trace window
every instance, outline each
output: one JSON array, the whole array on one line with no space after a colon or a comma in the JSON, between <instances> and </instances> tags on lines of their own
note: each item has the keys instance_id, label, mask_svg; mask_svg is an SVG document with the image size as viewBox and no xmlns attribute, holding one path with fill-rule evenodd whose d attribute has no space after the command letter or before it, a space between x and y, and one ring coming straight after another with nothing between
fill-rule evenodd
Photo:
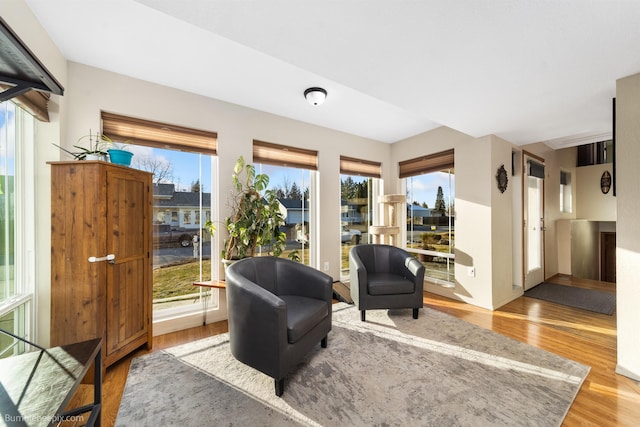
<instances>
[{"instance_id":1,"label":"window","mask_svg":"<svg viewBox=\"0 0 640 427\"><path fill-rule=\"evenodd\" d=\"M560 171L560 212L567 213L572 213L572 197L571 176L571 172Z\"/></svg>"},{"instance_id":2,"label":"window","mask_svg":"<svg viewBox=\"0 0 640 427\"><path fill-rule=\"evenodd\" d=\"M155 171L153 181L153 255L153 309L156 320L164 316L201 309L202 305L200 298L212 296L208 288L201 289L193 286L194 281L207 281L217 278L217 262L211 263L212 254L218 254L217 250L213 249L211 236L203 228L202 217L211 217L212 203L212 194L215 190L212 171L216 166L216 157L197 153L142 146L134 146L130 148L134 153L131 167L152 171L150 164L160 165L164 172Z\"/></svg>"},{"instance_id":3,"label":"window","mask_svg":"<svg viewBox=\"0 0 640 427\"><path fill-rule=\"evenodd\" d=\"M34 264L35 238L33 225L35 221L34 194L34 117L11 102L0 103L0 328L33 342L33 300L35 269ZM26 350L23 344L0 332L0 358L18 354Z\"/></svg>"},{"instance_id":4,"label":"window","mask_svg":"<svg viewBox=\"0 0 640 427\"><path fill-rule=\"evenodd\" d=\"M371 243L369 232L369 226L377 222L377 196L381 194L382 184L381 179L381 163L368 161L341 156L340 161L341 200L340 223L341 271L341 279L346 280L349 275L349 250L355 245L362 243Z\"/></svg>"},{"instance_id":5,"label":"window","mask_svg":"<svg viewBox=\"0 0 640 427\"><path fill-rule=\"evenodd\" d=\"M212 204L215 200L214 171L217 165L215 133L102 112L103 133L115 141L129 141L129 150L134 153L131 167L153 172L153 299L154 321L201 310L204 297L212 300L211 307L217 307L217 291L212 291L208 288L194 287L193 282L217 279L218 262L212 262L212 255L219 252L212 244L211 236L203 229L201 218L211 218L215 208Z\"/></svg>"},{"instance_id":6,"label":"window","mask_svg":"<svg viewBox=\"0 0 640 427\"><path fill-rule=\"evenodd\" d=\"M317 209L315 200L317 180L317 152L309 150L275 144L256 140L253 144L253 160L259 173L266 173L269 177L269 189L274 190L285 214L285 222L284 231L287 237L286 249L281 256L297 260L306 265L317 267L316 243L317 239L315 215Z\"/></svg>"},{"instance_id":7,"label":"window","mask_svg":"<svg viewBox=\"0 0 640 427\"><path fill-rule=\"evenodd\" d=\"M614 152L615 148L612 140L603 141L577 146L577 167L588 166L598 164L612 163L614 158Z\"/></svg>"},{"instance_id":8,"label":"window","mask_svg":"<svg viewBox=\"0 0 640 427\"><path fill-rule=\"evenodd\" d=\"M425 277L435 283L445 286L451 286L454 282L455 206L454 150L447 151L402 162L399 164L400 178L404 178L407 197L407 214L406 249L415 254L425 266Z\"/></svg>"}]
</instances>

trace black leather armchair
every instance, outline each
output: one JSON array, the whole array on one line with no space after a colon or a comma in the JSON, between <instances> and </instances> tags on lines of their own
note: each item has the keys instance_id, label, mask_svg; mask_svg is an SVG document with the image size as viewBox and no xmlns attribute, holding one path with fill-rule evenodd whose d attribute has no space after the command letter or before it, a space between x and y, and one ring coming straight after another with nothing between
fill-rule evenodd
<instances>
[{"instance_id":1,"label":"black leather armchair","mask_svg":"<svg viewBox=\"0 0 640 427\"><path fill-rule=\"evenodd\" d=\"M274 378L276 395L281 396L284 390L284 378L297 363L319 342L326 348L328 333L331 329L332 313L332 278L313 268L287 259L268 256L247 258L234 263L226 270L226 286L228 313L228 323L231 352L236 359Z\"/></svg>"},{"instance_id":2,"label":"black leather armchair","mask_svg":"<svg viewBox=\"0 0 640 427\"><path fill-rule=\"evenodd\" d=\"M351 296L361 313L361 320L365 322L365 311L368 309L413 308L413 319L418 319L418 310L423 307L423 292L424 266L414 257L404 250L394 246L379 244L364 244L355 246L349 251L350 267L350 290Z\"/></svg>"}]
</instances>

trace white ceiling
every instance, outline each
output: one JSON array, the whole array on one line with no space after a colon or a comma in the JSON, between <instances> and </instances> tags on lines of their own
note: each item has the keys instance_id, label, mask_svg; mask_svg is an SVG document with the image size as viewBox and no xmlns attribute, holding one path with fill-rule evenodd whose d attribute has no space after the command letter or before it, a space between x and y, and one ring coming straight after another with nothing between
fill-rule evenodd
<instances>
[{"instance_id":1,"label":"white ceiling","mask_svg":"<svg viewBox=\"0 0 640 427\"><path fill-rule=\"evenodd\" d=\"M610 135L612 123L611 101L615 94L616 79L640 72L640 0L261 0L55 0L25 0L63 54L69 60L310 123L390 143L445 125L476 137L493 134L519 145L540 141L556 147ZM303 99L304 89L317 85L329 91L326 103L314 108Z\"/></svg>"}]
</instances>

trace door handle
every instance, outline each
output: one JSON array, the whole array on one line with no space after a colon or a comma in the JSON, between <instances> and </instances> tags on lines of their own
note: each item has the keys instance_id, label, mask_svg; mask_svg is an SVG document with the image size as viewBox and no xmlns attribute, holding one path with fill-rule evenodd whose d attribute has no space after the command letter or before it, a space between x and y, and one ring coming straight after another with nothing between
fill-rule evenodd
<instances>
[{"instance_id":1,"label":"door handle","mask_svg":"<svg viewBox=\"0 0 640 427\"><path fill-rule=\"evenodd\" d=\"M88 258L88 261L91 263L99 262L103 261L107 261L111 264L115 264L115 255L113 254L108 254L108 255L101 257L97 257L93 256Z\"/></svg>"}]
</instances>

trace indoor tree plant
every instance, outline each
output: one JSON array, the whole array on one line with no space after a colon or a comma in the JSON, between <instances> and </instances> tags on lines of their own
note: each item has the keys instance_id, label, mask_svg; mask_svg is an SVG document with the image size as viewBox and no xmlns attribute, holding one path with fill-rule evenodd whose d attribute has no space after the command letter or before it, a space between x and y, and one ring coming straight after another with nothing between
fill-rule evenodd
<instances>
[{"instance_id":1,"label":"indoor tree plant","mask_svg":"<svg viewBox=\"0 0 640 427\"><path fill-rule=\"evenodd\" d=\"M286 223L274 190L266 189L270 178L265 174L256 174L255 166L251 164L246 164L241 155L236 163L232 177L233 188L229 201L230 215L224 219L224 225L228 232L228 237L225 241L222 253L223 260L234 260L255 255L256 246L270 246L269 253L278 256L284 251L286 242L286 234L279 229ZM213 235L215 228L209 220L205 226Z\"/></svg>"}]
</instances>

